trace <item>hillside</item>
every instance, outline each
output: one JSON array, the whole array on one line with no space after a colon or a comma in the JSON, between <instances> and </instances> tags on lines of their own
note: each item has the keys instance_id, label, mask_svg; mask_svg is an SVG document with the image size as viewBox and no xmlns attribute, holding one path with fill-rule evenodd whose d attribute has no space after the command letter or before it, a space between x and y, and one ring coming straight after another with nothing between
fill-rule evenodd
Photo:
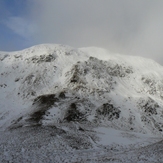
<instances>
[{"instance_id":1,"label":"hillside","mask_svg":"<svg viewBox=\"0 0 163 163\"><path fill-rule=\"evenodd\" d=\"M19 140L24 139L30 142L36 142L42 147L47 147L51 150L53 145L63 147L62 152L69 151L73 152L75 162L78 155L81 155L81 161L87 162L93 158L93 152L101 158L101 162L107 162L106 154L111 148L115 150L109 158L113 156L118 159L110 161L115 162L122 161L117 154L120 150L125 151L145 148L148 145L160 141L163 133L163 67L154 61L146 58L113 54L106 50L94 47L74 49L74 48L62 45L55 45L45 44L35 46L21 51L13 52L0 52L0 118L1 142L5 143L9 140L14 140L16 144L19 144L18 148L24 155L13 158L11 150L6 153L9 157L5 157L5 149L2 144L0 149L4 152L2 155L4 160L13 160L16 162L20 159L25 158L25 152L22 152L22 148L32 149L36 153L37 147L30 146L23 144ZM8 141L7 148L13 148L13 142ZM57 160L67 159L73 161L70 157L62 156ZM89 151L90 157L82 153L84 149ZM46 139L44 144L40 139L41 135ZM35 138L24 138L30 134ZM98 159L93 162L100 162ZM51 139L55 137L55 142ZM40 149L42 152L47 150ZM126 158L125 154L122 160ZM59 149L56 147L55 152ZM29 153L28 158L30 157L31 153ZM38 136L34 136L37 132ZM49 141L54 144L49 144ZM39 161L36 158L35 162ZM35 154L32 159L36 157Z\"/></svg>"}]
</instances>

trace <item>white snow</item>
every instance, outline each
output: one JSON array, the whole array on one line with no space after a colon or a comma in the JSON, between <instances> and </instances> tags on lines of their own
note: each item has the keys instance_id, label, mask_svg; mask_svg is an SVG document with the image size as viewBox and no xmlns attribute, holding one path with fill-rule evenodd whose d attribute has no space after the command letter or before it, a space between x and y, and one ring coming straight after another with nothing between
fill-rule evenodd
<instances>
[{"instance_id":1,"label":"white snow","mask_svg":"<svg viewBox=\"0 0 163 163\"><path fill-rule=\"evenodd\" d=\"M163 92L163 67L154 61L146 58L121 55L112 53L104 49L94 47L74 49L68 46L52 44L42 44L21 51L9 52L0 52L0 143L0 152L0 162L22 162L52 162L78 162L132 162L163 162L161 155L162 143L156 143L162 139L163 125ZM50 102L47 102L46 96L47 94ZM38 101L42 98L42 103ZM161 149L156 149L159 145ZM150 152L150 157L147 156Z\"/></svg>"},{"instance_id":2,"label":"white snow","mask_svg":"<svg viewBox=\"0 0 163 163\"><path fill-rule=\"evenodd\" d=\"M154 138L153 135L145 134L130 132L125 132L120 130L116 130L112 128L104 127L97 127L99 128L95 128L95 130L100 139L99 140L99 144L101 144L106 146L114 144L121 145L131 145L135 146L139 144L139 145L146 146L144 145L149 144L150 138L153 138L157 141L159 140L159 137L156 137Z\"/></svg>"}]
</instances>

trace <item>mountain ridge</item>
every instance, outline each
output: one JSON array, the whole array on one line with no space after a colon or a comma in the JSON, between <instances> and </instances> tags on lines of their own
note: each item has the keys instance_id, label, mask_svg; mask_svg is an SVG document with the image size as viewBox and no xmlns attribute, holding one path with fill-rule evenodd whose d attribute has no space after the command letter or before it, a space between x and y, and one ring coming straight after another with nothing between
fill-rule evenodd
<instances>
[{"instance_id":1,"label":"mountain ridge","mask_svg":"<svg viewBox=\"0 0 163 163\"><path fill-rule=\"evenodd\" d=\"M76 49L65 45L49 44L44 44L31 47L21 51L11 52L0 52L0 143L0 152L1 150L0 159L1 162L23 162L60 162L135 162L163 162L161 150L156 147L162 148L163 122L163 67L154 61L146 58L113 54L104 49L93 47Z\"/></svg>"}]
</instances>

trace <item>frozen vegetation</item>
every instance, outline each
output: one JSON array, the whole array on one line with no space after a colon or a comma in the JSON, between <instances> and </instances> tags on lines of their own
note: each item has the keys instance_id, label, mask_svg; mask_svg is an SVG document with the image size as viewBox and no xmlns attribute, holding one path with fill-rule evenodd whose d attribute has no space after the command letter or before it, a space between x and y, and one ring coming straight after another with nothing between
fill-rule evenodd
<instances>
[{"instance_id":1,"label":"frozen vegetation","mask_svg":"<svg viewBox=\"0 0 163 163\"><path fill-rule=\"evenodd\" d=\"M11 162L15 163L20 162L46 163L50 162L75 163L85 163L89 162L94 163L98 162L129 163L159 163L163 162L163 142L162 142L163 128L163 67L150 59L113 54L106 50L94 47L75 49L67 46L46 44L32 47L21 51L13 52L0 52L0 162L6 163Z\"/></svg>"}]
</instances>

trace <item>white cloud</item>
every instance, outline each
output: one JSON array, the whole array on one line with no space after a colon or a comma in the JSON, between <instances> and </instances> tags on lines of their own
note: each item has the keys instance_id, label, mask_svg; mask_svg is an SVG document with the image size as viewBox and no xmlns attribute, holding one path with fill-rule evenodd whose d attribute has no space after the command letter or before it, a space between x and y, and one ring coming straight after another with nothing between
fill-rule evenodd
<instances>
[{"instance_id":1,"label":"white cloud","mask_svg":"<svg viewBox=\"0 0 163 163\"><path fill-rule=\"evenodd\" d=\"M3 21L4 24L15 33L22 37L27 38L25 39L29 39L34 34L36 30L36 26L29 21L23 18L19 17L9 17L7 20Z\"/></svg>"},{"instance_id":2,"label":"white cloud","mask_svg":"<svg viewBox=\"0 0 163 163\"><path fill-rule=\"evenodd\" d=\"M58 43L65 44L76 47L91 46L97 46L107 48L111 51L132 55L139 55L155 59L157 61L163 64L163 56L162 58L163 48L162 44L163 40L163 31L162 33L163 25L163 1L161 0L153 1L155 0L134 0L136 1L128 0L80 0L81 1L73 0L64 0L60 1L56 0L27 0L28 4L28 13L23 17L11 17L4 23L17 34L25 38L30 38L35 44L44 43Z\"/></svg>"}]
</instances>

